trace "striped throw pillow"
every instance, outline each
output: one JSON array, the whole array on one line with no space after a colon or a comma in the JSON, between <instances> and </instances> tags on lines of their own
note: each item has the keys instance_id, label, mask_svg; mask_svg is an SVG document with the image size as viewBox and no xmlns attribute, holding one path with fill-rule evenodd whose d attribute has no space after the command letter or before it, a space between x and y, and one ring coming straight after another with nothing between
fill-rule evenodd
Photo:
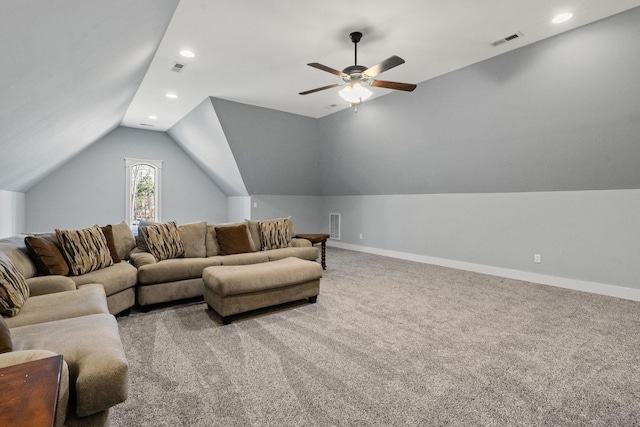
<instances>
[{"instance_id":1,"label":"striped throw pillow","mask_svg":"<svg viewBox=\"0 0 640 427\"><path fill-rule=\"evenodd\" d=\"M273 220L259 222L260 233L261 235L262 250L276 249L290 247L292 237L290 230L289 218L282 218Z\"/></svg>"},{"instance_id":2,"label":"striped throw pillow","mask_svg":"<svg viewBox=\"0 0 640 427\"><path fill-rule=\"evenodd\" d=\"M110 253L106 238L99 226L96 225L89 228L78 230L62 230L56 229L55 231L63 253L69 267L70 274L78 276L84 274L110 266L114 263Z\"/></svg>"},{"instance_id":3,"label":"striped throw pillow","mask_svg":"<svg viewBox=\"0 0 640 427\"><path fill-rule=\"evenodd\" d=\"M140 226L138 230L139 234L144 240L149 252L159 261L161 260L175 258L184 256L185 250L175 221L161 224L155 223L151 225L144 226Z\"/></svg>"},{"instance_id":4,"label":"striped throw pillow","mask_svg":"<svg viewBox=\"0 0 640 427\"><path fill-rule=\"evenodd\" d=\"M15 267L9 258L0 251L0 314L5 316L12 317L18 314L24 303L30 294L29 288L22 274Z\"/></svg>"}]
</instances>

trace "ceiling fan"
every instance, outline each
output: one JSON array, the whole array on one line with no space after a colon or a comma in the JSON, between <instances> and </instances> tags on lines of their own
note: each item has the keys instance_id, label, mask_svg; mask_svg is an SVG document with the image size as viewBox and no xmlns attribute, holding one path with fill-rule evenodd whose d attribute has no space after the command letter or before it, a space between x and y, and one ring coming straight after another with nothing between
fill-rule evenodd
<instances>
[{"instance_id":1,"label":"ceiling fan","mask_svg":"<svg viewBox=\"0 0 640 427\"><path fill-rule=\"evenodd\" d=\"M306 65L341 77L344 83L338 83L313 89L298 93L301 95L306 95L340 86L345 86L339 93L343 99L351 103L352 106L356 106L368 98L373 93L362 85L366 85L410 92L416 88L415 84L397 82L381 80L374 80L375 77L384 72L404 63L403 59L394 55L374 66L369 68L357 64L357 43L362 39L362 32L351 32L350 38L354 44L354 51L355 55L354 65L346 67L344 70L340 71L318 63L310 63Z\"/></svg>"}]
</instances>

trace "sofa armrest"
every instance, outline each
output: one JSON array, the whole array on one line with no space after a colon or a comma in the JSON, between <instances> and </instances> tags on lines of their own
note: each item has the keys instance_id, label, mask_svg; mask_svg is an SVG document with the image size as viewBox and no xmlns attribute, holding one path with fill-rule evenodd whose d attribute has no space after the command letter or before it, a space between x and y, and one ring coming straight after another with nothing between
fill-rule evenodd
<instances>
[{"instance_id":1,"label":"sofa armrest","mask_svg":"<svg viewBox=\"0 0 640 427\"><path fill-rule=\"evenodd\" d=\"M54 424L55 427L63 426L66 419L69 396L69 371L67 363L63 359L62 366L62 371L60 377L59 389L56 413ZM0 368L17 365L23 363L55 356L58 354L45 350L22 350L20 351L14 351L0 354Z\"/></svg>"},{"instance_id":2,"label":"sofa armrest","mask_svg":"<svg viewBox=\"0 0 640 427\"><path fill-rule=\"evenodd\" d=\"M156 264L157 262L156 258L152 254L148 252L142 251L138 248L134 248L130 254L130 260L133 265L137 268L139 268L145 265Z\"/></svg>"},{"instance_id":3,"label":"sofa armrest","mask_svg":"<svg viewBox=\"0 0 640 427\"><path fill-rule=\"evenodd\" d=\"M311 247L313 246L311 242L309 240L300 238L293 238L292 237L291 242L292 247Z\"/></svg>"},{"instance_id":4,"label":"sofa armrest","mask_svg":"<svg viewBox=\"0 0 640 427\"><path fill-rule=\"evenodd\" d=\"M66 291L75 290L76 286L72 279L68 277L59 275L51 275L47 276L37 276L26 280L30 291L30 296L35 296Z\"/></svg>"}]
</instances>

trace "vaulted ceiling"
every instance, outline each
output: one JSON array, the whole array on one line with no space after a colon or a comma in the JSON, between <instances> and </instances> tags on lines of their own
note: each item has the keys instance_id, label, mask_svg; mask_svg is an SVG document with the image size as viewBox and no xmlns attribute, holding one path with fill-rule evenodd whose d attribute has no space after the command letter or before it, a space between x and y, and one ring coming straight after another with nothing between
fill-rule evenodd
<instances>
[{"instance_id":1,"label":"vaulted ceiling","mask_svg":"<svg viewBox=\"0 0 640 427\"><path fill-rule=\"evenodd\" d=\"M210 96L317 118L345 108L335 89L304 96L297 95L300 91L339 82L338 77L304 65L316 61L339 70L353 63L353 47L347 35L357 29L365 34L358 50L358 63L371 66L390 56L399 54L407 63L384 74L384 79L418 83L448 72L640 5L640 0L513 0L490 0L479 3L473 0L403 0L394 3L378 0L343 2L333 1L319 2L276 0L270 2L193 0L70 0L65 1L5 0L0 15L0 49L4 63L0 70L0 190L25 191L63 163L120 125L162 131L169 130ZM574 18L562 24L551 24L551 17L566 11L574 12ZM496 47L491 43L513 34L520 37ZM183 48L195 52L195 58L183 58L179 53ZM389 90L374 88L374 97L385 95ZM176 62L185 65L179 73L171 71ZM177 94L176 100L165 97L168 91Z\"/></svg>"}]
</instances>

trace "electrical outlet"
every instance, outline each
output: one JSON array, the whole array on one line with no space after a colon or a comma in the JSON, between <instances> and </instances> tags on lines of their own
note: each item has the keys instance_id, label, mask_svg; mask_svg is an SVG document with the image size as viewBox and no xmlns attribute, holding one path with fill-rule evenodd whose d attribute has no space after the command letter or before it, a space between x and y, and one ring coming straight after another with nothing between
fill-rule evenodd
<instances>
[{"instance_id":1,"label":"electrical outlet","mask_svg":"<svg viewBox=\"0 0 640 427\"><path fill-rule=\"evenodd\" d=\"M534 263L541 263L541 255L539 254L534 254Z\"/></svg>"},{"instance_id":2,"label":"electrical outlet","mask_svg":"<svg viewBox=\"0 0 640 427\"><path fill-rule=\"evenodd\" d=\"M258 205L257 202L254 202L253 205L254 208L257 208Z\"/></svg>"},{"instance_id":3,"label":"electrical outlet","mask_svg":"<svg viewBox=\"0 0 640 427\"><path fill-rule=\"evenodd\" d=\"M363 235L361 232L359 235L359 239L362 240L363 239Z\"/></svg>"}]
</instances>

